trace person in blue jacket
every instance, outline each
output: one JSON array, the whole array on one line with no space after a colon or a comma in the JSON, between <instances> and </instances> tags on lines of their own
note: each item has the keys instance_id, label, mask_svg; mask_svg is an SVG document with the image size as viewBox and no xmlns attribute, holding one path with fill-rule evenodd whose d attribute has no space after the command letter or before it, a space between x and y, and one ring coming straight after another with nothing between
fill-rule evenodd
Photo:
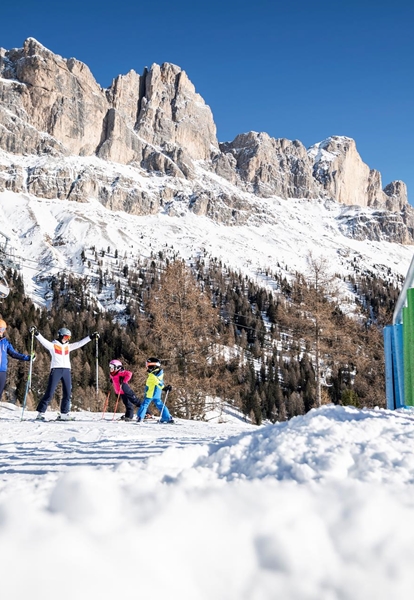
<instances>
[{"instance_id":1,"label":"person in blue jacket","mask_svg":"<svg viewBox=\"0 0 414 600\"><path fill-rule=\"evenodd\" d=\"M162 390L169 391L173 388L169 385L165 387L163 378L164 376L160 361L156 358L150 358L146 360L147 377L144 398L137 414L137 419L138 423L143 421L150 403L153 402L160 412L160 423L175 423L166 405L164 405L161 399L161 394Z\"/></svg>"},{"instance_id":2,"label":"person in blue jacket","mask_svg":"<svg viewBox=\"0 0 414 600\"><path fill-rule=\"evenodd\" d=\"M13 347L11 343L5 336L7 325L4 320L0 319L0 401L5 387L6 381L8 362L8 356L11 356L13 358L24 361L30 361L30 355L18 353Z\"/></svg>"}]
</instances>

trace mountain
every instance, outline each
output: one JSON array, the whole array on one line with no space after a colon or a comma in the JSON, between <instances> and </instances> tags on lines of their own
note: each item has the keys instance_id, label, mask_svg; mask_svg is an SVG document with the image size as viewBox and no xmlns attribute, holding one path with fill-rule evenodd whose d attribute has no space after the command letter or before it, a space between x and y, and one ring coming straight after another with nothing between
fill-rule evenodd
<instances>
[{"instance_id":1,"label":"mountain","mask_svg":"<svg viewBox=\"0 0 414 600\"><path fill-rule=\"evenodd\" d=\"M413 208L408 204L405 183L393 181L381 190L381 175L363 163L351 138L334 136L307 149L300 142L272 138L265 133L250 132L238 135L232 142L218 143L212 112L197 93L183 70L173 64L153 65L141 75L132 71L115 79L109 89L100 88L87 66L73 58L65 59L48 50L33 38L27 39L21 49L0 50L0 228L9 238L7 249L20 256L27 290L41 303L45 303L44 277L63 270L89 275L92 269L80 256L90 248L115 250L126 263L138 254L148 256L166 249L187 259L202 254L215 257L270 286L263 274L270 269L291 273L306 270L306 257L310 250L328 257L334 271L342 274L369 271L393 278L405 275L412 254L413 228Z\"/></svg>"}]
</instances>

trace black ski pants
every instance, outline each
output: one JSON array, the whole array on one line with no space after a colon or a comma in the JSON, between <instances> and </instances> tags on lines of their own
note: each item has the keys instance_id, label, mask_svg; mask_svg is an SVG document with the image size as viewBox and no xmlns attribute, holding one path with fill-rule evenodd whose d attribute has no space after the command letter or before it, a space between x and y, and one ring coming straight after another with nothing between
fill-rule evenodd
<instances>
[{"instance_id":1,"label":"black ski pants","mask_svg":"<svg viewBox=\"0 0 414 600\"><path fill-rule=\"evenodd\" d=\"M132 419L134 415L134 406L140 407L141 403L127 383L123 383L121 387L123 393L120 394L120 397L125 406L126 411L125 414L125 418Z\"/></svg>"},{"instance_id":2,"label":"black ski pants","mask_svg":"<svg viewBox=\"0 0 414 600\"><path fill-rule=\"evenodd\" d=\"M59 382L62 381L62 388L63 394L60 407L60 411L63 415L70 411L70 402L72 385L71 376L71 370L68 368L52 368L50 372L47 388L44 395L37 406L37 411L41 413L45 413Z\"/></svg>"}]
</instances>

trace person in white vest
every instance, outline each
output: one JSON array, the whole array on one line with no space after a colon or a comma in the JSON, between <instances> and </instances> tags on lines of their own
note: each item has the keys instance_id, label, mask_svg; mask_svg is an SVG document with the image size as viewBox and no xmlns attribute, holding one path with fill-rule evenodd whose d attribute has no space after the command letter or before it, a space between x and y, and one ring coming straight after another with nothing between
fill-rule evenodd
<instances>
[{"instance_id":1,"label":"person in white vest","mask_svg":"<svg viewBox=\"0 0 414 600\"><path fill-rule=\"evenodd\" d=\"M49 352L51 356L51 367L47 388L37 407L38 414L36 420L45 421L45 413L59 382L62 381L62 387L63 393L60 408L60 413L57 418L59 420L71 420L70 411L72 382L71 375L70 352L83 346L92 340L98 338L99 334L96 332L88 336L77 342L70 343L71 335L71 331L64 327L59 329L56 340L50 341L42 336L34 325L29 330L36 338Z\"/></svg>"}]
</instances>

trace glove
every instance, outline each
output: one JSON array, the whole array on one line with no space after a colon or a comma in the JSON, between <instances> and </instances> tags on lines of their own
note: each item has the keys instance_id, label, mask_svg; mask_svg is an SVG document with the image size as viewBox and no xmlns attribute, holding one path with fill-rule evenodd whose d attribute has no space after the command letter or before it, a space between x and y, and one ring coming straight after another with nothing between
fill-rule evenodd
<instances>
[{"instance_id":1,"label":"glove","mask_svg":"<svg viewBox=\"0 0 414 600\"><path fill-rule=\"evenodd\" d=\"M32 333L36 336L37 336L39 332L38 331L36 327L35 326L31 326L29 329L29 332Z\"/></svg>"},{"instance_id":2,"label":"glove","mask_svg":"<svg viewBox=\"0 0 414 600\"><path fill-rule=\"evenodd\" d=\"M32 353L31 356L32 363L36 360L36 356L35 353Z\"/></svg>"},{"instance_id":3,"label":"glove","mask_svg":"<svg viewBox=\"0 0 414 600\"><path fill-rule=\"evenodd\" d=\"M91 340L99 339L100 336L98 332L93 332L90 336Z\"/></svg>"},{"instance_id":4,"label":"glove","mask_svg":"<svg viewBox=\"0 0 414 600\"><path fill-rule=\"evenodd\" d=\"M166 392L170 392L172 390L172 386L170 385L166 385L168 386L164 386L163 390Z\"/></svg>"}]
</instances>

